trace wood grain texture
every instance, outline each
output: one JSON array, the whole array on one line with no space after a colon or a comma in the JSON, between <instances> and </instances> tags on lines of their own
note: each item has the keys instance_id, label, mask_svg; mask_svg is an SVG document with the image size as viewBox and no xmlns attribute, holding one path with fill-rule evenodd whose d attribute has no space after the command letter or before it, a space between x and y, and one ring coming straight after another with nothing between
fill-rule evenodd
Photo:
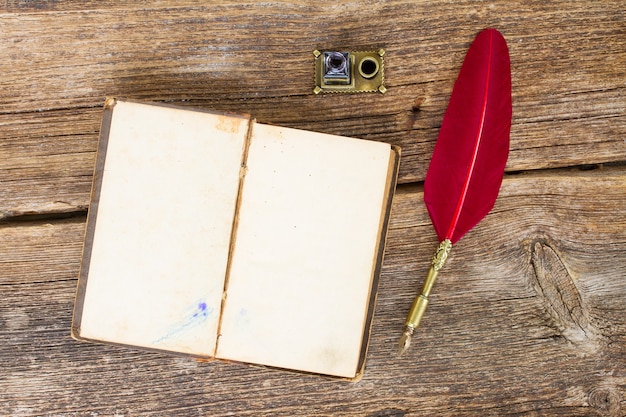
<instances>
[{"instance_id":1,"label":"wood grain texture","mask_svg":"<svg viewBox=\"0 0 626 417\"><path fill-rule=\"evenodd\" d=\"M208 1L74 1L6 0L0 3L0 202L0 415L22 416L281 415L398 417L438 415L621 416L626 414L626 64L625 10L620 1L384 1L377 2L300 0L265 2ZM186 358L72 341L69 331L103 100L108 95L201 108L250 113L261 122L383 141L402 146L401 185L396 197L365 375L359 383L223 362L199 363ZM492 213L456 245L432 295L430 306L411 351L400 359L394 355L404 318L426 273L437 240L423 204L421 186L455 79L469 44L479 30L489 26L498 28L508 40L512 64L513 112L510 155L502 191ZM313 49L367 49L385 47L387 94L313 96ZM585 172L567 167L606 167Z\"/></svg>"},{"instance_id":2,"label":"wood grain texture","mask_svg":"<svg viewBox=\"0 0 626 417\"><path fill-rule=\"evenodd\" d=\"M626 42L623 6L613 0L587 3L525 1L478 3L470 1L448 2L423 2L389 1L370 4L348 1L311 4L303 1L257 3L140 2L132 6L111 2L74 2L6 1L0 17L4 44L0 52L0 138L5 145L19 147L28 138L47 143L63 142L76 150L41 158L31 172L23 167L23 182L7 183L6 192L27 193L35 198L28 206L2 207L2 213L54 208L55 196L83 208L88 203L89 178L85 174L89 157L76 152L94 152L99 108L108 94L151 101L163 101L203 108L251 113L262 122L384 141L403 147L402 183L422 180L455 79L468 46L479 30L490 25L499 28L508 40L512 64L514 114L508 172L624 160L626 127ZM363 49L386 47L386 94L313 96L312 49ZM70 181L80 195L58 188ZM12 153L0 158L12 170ZM49 126L48 121L57 116L57 125ZM62 174L57 162L67 169Z\"/></svg>"},{"instance_id":3,"label":"wood grain texture","mask_svg":"<svg viewBox=\"0 0 626 417\"><path fill-rule=\"evenodd\" d=\"M3 279L0 292L0 414L19 416L42 415L211 415L216 416L299 415L322 416L512 415L621 416L626 409L626 258L626 176L621 168L587 171L571 170L508 176L493 212L455 246L431 297L431 304L410 352L397 359L396 345L405 315L426 272L437 240L422 203L421 186L404 186L396 196L365 375L358 383L273 369L221 362L200 363L188 358L74 341L68 337L84 227L84 216L54 222L42 221L10 223L0 226L0 257L3 261ZM597 189L602 189L602 199L597 198Z\"/></svg>"}]
</instances>

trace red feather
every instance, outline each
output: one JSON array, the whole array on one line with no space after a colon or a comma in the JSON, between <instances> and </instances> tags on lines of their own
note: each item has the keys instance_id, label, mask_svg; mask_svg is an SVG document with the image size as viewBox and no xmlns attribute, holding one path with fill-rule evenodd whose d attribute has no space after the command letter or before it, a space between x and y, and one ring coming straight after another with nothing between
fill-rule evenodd
<instances>
[{"instance_id":1,"label":"red feather","mask_svg":"<svg viewBox=\"0 0 626 417\"><path fill-rule=\"evenodd\" d=\"M502 35L496 29L486 29L478 34L468 51L453 90L442 124L425 181L424 200L440 241L448 239L454 244L466 233L482 220L493 207L499 191L509 150L509 139L512 112L510 63L507 45Z\"/></svg>"}]
</instances>

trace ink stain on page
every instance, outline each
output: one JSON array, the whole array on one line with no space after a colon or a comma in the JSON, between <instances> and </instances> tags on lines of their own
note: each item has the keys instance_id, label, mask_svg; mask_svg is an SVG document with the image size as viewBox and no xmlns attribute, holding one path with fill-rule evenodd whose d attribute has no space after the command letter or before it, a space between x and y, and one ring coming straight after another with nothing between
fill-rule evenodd
<instances>
[{"instance_id":1,"label":"ink stain on page","mask_svg":"<svg viewBox=\"0 0 626 417\"><path fill-rule=\"evenodd\" d=\"M181 320L170 327L170 330L164 335L153 342L154 344L158 344L181 334L204 323L213 312L213 308L208 306L205 301L201 300L197 302L183 314Z\"/></svg>"}]
</instances>

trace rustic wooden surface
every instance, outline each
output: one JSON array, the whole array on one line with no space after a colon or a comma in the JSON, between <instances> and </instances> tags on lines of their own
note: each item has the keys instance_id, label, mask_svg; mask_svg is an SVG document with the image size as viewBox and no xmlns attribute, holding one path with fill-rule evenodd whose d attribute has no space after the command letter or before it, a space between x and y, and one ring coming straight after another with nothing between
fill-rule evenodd
<instances>
[{"instance_id":1,"label":"rustic wooden surface","mask_svg":"<svg viewBox=\"0 0 626 417\"><path fill-rule=\"evenodd\" d=\"M268 415L413 416L439 415L626 416L626 28L624 4L619 1L509 1L265 2L136 1L129 4L107 0L83 2L7 0L0 5L0 367L0 416ZM72 341L69 330L103 99L108 95L253 114L258 121L389 142L403 147L400 184L396 197L365 375L358 383L223 362L199 363L187 358ZM422 182L453 83L468 45L480 28L497 27L508 40L512 63L514 111L509 162L501 194L490 216L456 245L434 291L430 308L410 352L399 359L394 352L404 317L428 267L437 240L422 203ZM313 96L312 49L357 49L385 47L387 94Z\"/></svg>"}]
</instances>

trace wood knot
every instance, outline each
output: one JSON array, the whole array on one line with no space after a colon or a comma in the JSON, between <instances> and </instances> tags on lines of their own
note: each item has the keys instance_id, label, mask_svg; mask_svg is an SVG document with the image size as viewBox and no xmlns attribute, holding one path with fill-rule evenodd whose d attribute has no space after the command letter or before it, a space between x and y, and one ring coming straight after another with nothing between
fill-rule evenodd
<instances>
[{"instance_id":1,"label":"wood knot","mask_svg":"<svg viewBox=\"0 0 626 417\"><path fill-rule=\"evenodd\" d=\"M416 113L420 111L422 105L425 100L425 97L419 97L415 99L412 105L411 110Z\"/></svg>"},{"instance_id":2,"label":"wood knot","mask_svg":"<svg viewBox=\"0 0 626 417\"><path fill-rule=\"evenodd\" d=\"M599 388L594 388L589 392L588 399L589 406L595 408L602 416L621 416L621 397L618 390L607 387L601 387Z\"/></svg>"},{"instance_id":3,"label":"wood knot","mask_svg":"<svg viewBox=\"0 0 626 417\"><path fill-rule=\"evenodd\" d=\"M548 242L544 240L536 240L531 245L531 262L534 272L534 277L532 284L535 290L540 297L549 321L549 326L556 330L560 336L578 347L593 353L598 347L594 340L596 332L588 313L584 306L582 297L570 273L560 257L556 249Z\"/></svg>"}]
</instances>

